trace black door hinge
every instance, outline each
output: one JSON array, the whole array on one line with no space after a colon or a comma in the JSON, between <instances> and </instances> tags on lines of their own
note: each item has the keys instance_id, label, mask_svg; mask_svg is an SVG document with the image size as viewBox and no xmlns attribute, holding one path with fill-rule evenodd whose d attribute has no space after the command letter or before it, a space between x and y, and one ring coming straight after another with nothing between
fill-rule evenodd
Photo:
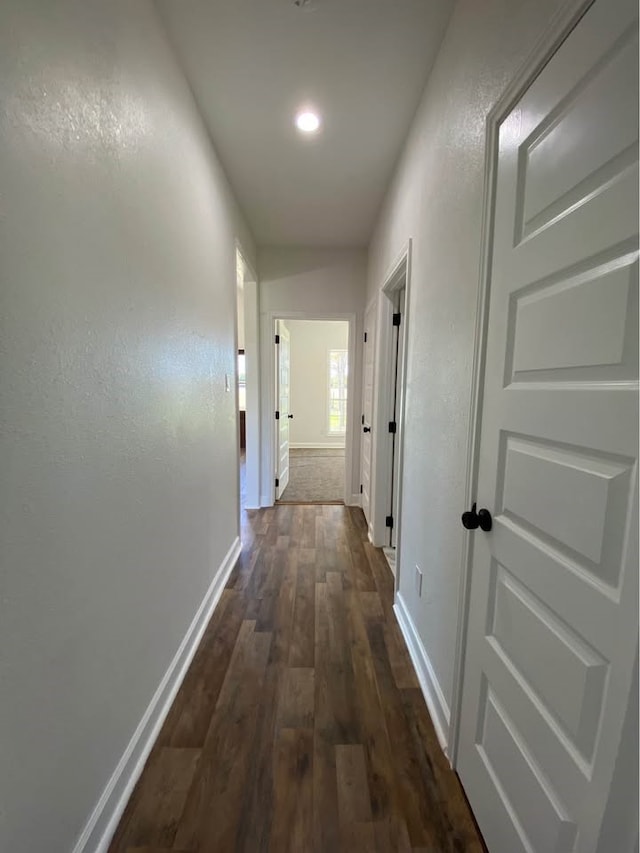
<instances>
[{"instance_id":1,"label":"black door hinge","mask_svg":"<svg viewBox=\"0 0 640 853\"><path fill-rule=\"evenodd\" d=\"M277 478L275 478L275 486L276 488L279 487L279 479Z\"/></svg>"},{"instance_id":2,"label":"black door hinge","mask_svg":"<svg viewBox=\"0 0 640 853\"><path fill-rule=\"evenodd\" d=\"M364 493L363 492L363 486L361 483L360 488L360 494Z\"/></svg>"},{"instance_id":3,"label":"black door hinge","mask_svg":"<svg viewBox=\"0 0 640 853\"><path fill-rule=\"evenodd\" d=\"M400 326L401 322L401 314L399 313L394 313L393 316L393 326Z\"/></svg>"},{"instance_id":4,"label":"black door hinge","mask_svg":"<svg viewBox=\"0 0 640 853\"><path fill-rule=\"evenodd\" d=\"M276 345L280 343L280 336L281 335L277 334L275 336L275 343Z\"/></svg>"},{"instance_id":5,"label":"black door hinge","mask_svg":"<svg viewBox=\"0 0 640 853\"><path fill-rule=\"evenodd\" d=\"M367 343L367 336L368 338L367 332L364 332L364 343Z\"/></svg>"},{"instance_id":6,"label":"black door hinge","mask_svg":"<svg viewBox=\"0 0 640 853\"><path fill-rule=\"evenodd\" d=\"M387 516L385 520L385 524L387 528L393 528L393 517L391 516Z\"/></svg>"},{"instance_id":7,"label":"black door hinge","mask_svg":"<svg viewBox=\"0 0 640 853\"><path fill-rule=\"evenodd\" d=\"M365 423L365 417L364 413L361 417L361 424L364 425Z\"/></svg>"},{"instance_id":8,"label":"black door hinge","mask_svg":"<svg viewBox=\"0 0 640 853\"><path fill-rule=\"evenodd\" d=\"M280 413L281 412L277 411L275 413L275 419L278 420L280 419Z\"/></svg>"},{"instance_id":9,"label":"black door hinge","mask_svg":"<svg viewBox=\"0 0 640 853\"><path fill-rule=\"evenodd\" d=\"M397 425L395 421L388 423L388 429L389 433L395 434L397 430Z\"/></svg>"}]
</instances>

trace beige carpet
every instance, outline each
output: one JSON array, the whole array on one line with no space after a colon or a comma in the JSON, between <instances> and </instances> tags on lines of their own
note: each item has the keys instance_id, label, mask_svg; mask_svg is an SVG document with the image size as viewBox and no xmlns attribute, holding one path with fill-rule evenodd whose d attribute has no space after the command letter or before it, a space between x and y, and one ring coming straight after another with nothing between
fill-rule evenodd
<instances>
[{"instance_id":1,"label":"beige carpet","mask_svg":"<svg viewBox=\"0 0 640 853\"><path fill-rule=\"evenodd\" d=\"M281 497L281 501L306 502L310 501L327 502L344 500L345 454L344 448L319 448L317 449L290 449L289 472L289 483Z\"/></svg>"}]
</instances>

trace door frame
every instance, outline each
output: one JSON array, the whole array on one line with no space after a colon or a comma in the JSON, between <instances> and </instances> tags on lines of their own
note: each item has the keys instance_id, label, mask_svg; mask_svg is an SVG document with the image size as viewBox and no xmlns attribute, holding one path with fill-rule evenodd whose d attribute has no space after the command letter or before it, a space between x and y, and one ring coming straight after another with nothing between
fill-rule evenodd
<instances>
[{"instance_id":1,"label":"door frame","mask_svg":"<svg viewBox=\"0 0 640 853\"><path fill-rule=\"evenodd\" d=\"M471 507L476 498L481 431L481 420L488 323L491 270L491 256L493 241L499 130L500 125L596 0L565 0L539 38L531 52L502 95L488 114L486 121L483 203L481 230L480 274L477 295L471 389L467 439L465 496L462 511ZM473 554L473 537L461 528L462 546L461 573L458 597L456 642L448 746L448 754L452 767L457 767L460 733L460 728Z\"/></svg>"},{"instance_id":2,"label":"door frame","mask_svg":"<svg viewBox=\"0 0 640 853\"><path fill-rule=\"evenodd\" d=\"M398 387L400 396L396 417L401 427L396 435L398 443L397 460L399 469L396 528L396 555L395 592L399 587L401 564L401 529L403 488L404 432L408 354L408 331L410 315L411 258L412 240L409 239L388 269L379 292L376 334L376 351L374 363L374 406L372 428L371 493L371 510L370 539L375 546L387 545L387 528L385 523L391 494L393 461L392 457L393 447L388 425L392 410L392 388L395 358L392 321L394 297L398 291L405 289L405 308L399 332L403 337L402 360L399 366Z\"/></svg>"},{"instance_id":3,"label":"door frame","mask_svg":"<svg viewBox=\"0 0 640 853\"><path fill-rule=\"evenodd\" d=\"M275 479L275 439L276 421L274 415L276 408L276 399L275 376L276 366L275 337L277 320L338 321L349 323L348 340L348 353L349 365L348 384L347 421L345 435L345 461L344 500L345 506L353 504L352 497L355 493L353 486L353 430L356 423L355 412L356 319L356 314L347 312L327 313L292 311L270 311L266 316L266 325L265 346L269 350L262 353L267 371L263 375L266 405L265 416L269 418L271 426L262 444L264 459L264 471L269 473L270 479L267 488L263 490L262 506L273 506L276 500Z\"/></svg>"}]
</instances>

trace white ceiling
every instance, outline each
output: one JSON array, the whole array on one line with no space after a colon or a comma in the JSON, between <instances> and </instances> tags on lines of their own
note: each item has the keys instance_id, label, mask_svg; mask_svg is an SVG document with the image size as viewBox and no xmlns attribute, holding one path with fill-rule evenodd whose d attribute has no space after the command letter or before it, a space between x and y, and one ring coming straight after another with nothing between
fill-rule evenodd
<instances>
[{"instance_id":1,"label":"white ceiling","mask_svg":"<svg viewBox=\"0 0 640 853\"><path fill-rule=\"evenodd\" d=\"M289 0L156 0L240 204L259 245L361 246L366 244L452 9L452 0L313 0L302 9ZM313 138L299 136L292 121L301 104L315 105L323 116L323 130Z\"/></svg>"}]
</instances>

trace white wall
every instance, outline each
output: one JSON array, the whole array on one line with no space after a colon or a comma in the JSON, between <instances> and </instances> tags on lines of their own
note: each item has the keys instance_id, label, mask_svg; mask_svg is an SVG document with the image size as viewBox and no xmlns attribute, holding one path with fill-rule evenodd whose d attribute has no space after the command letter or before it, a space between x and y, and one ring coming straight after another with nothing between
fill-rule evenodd
<instances>
[{"instance_id":1,"label":"white wall","mask_svg":"<svg viewBox=\"0 0 640 853\"><path fill-rule=\"evenodd\" d=\"M289 320L287 324L290 332L291 370L290 407L294 416L290 426L290 446L321 447L328 445L345 447L345 435L330 434L328 427L329 399L328 368L328 355L330 350L348 348L348 323L337 321L303 321Z\"/></svg>"},{"instance_id":2,"label":"white wall","mask_svg":"<svg viewBox=\"0 0 640 853\"><path fill-rule=\"evenodd\" d=\"M236 395L224 391L224 373L234 374L235 238L251 253L251 237L241 224L222 171L149 1L5 0L0 6L0 281L0 543L0 850L16 853L69 853L140 721L237 533Z\"/></svg>"},{"instance_id":3,"label":"white wall","mask_svg":"<svg viewBox=\"0 0 640 853\"><path fill-rule=\"evenodd\" d=\"M465 471L476 301L479 273L484 166L485 117L513 77L559 4L557 0L458 0L374 233L369 255L368 298L372 297L383 283L387 269L411 236L413 242L407 385L400 590L431 662L443 699L442 715L448 720L452 694L463 535L459 517L464 509ZM415 592L414 567L417 563L424 573L422 598Z\"/></svg>"},{"instance_id":4,"label":"white wall","mask_svg":"<svg viewBox=\"0 0 640 853\"><path fill-rule=\"evenodd\" d=\"M273 413L268 404L264 390L273 384L272 331L269 327L269 316L300 311L319 318L332 319L335 314L354 314L356 319L354 346L353 387L352 401L354 406L352 460L347 476L354 497L359 492L360 462L360 424L363 320L365 299L367 258L365 250L285 248L261 248L258 254L262 340L262 444L263 450L261 499L264 504L269 504L273 477L273 458L271 444L273 432Z\"/></svg>"}]
</instances>

